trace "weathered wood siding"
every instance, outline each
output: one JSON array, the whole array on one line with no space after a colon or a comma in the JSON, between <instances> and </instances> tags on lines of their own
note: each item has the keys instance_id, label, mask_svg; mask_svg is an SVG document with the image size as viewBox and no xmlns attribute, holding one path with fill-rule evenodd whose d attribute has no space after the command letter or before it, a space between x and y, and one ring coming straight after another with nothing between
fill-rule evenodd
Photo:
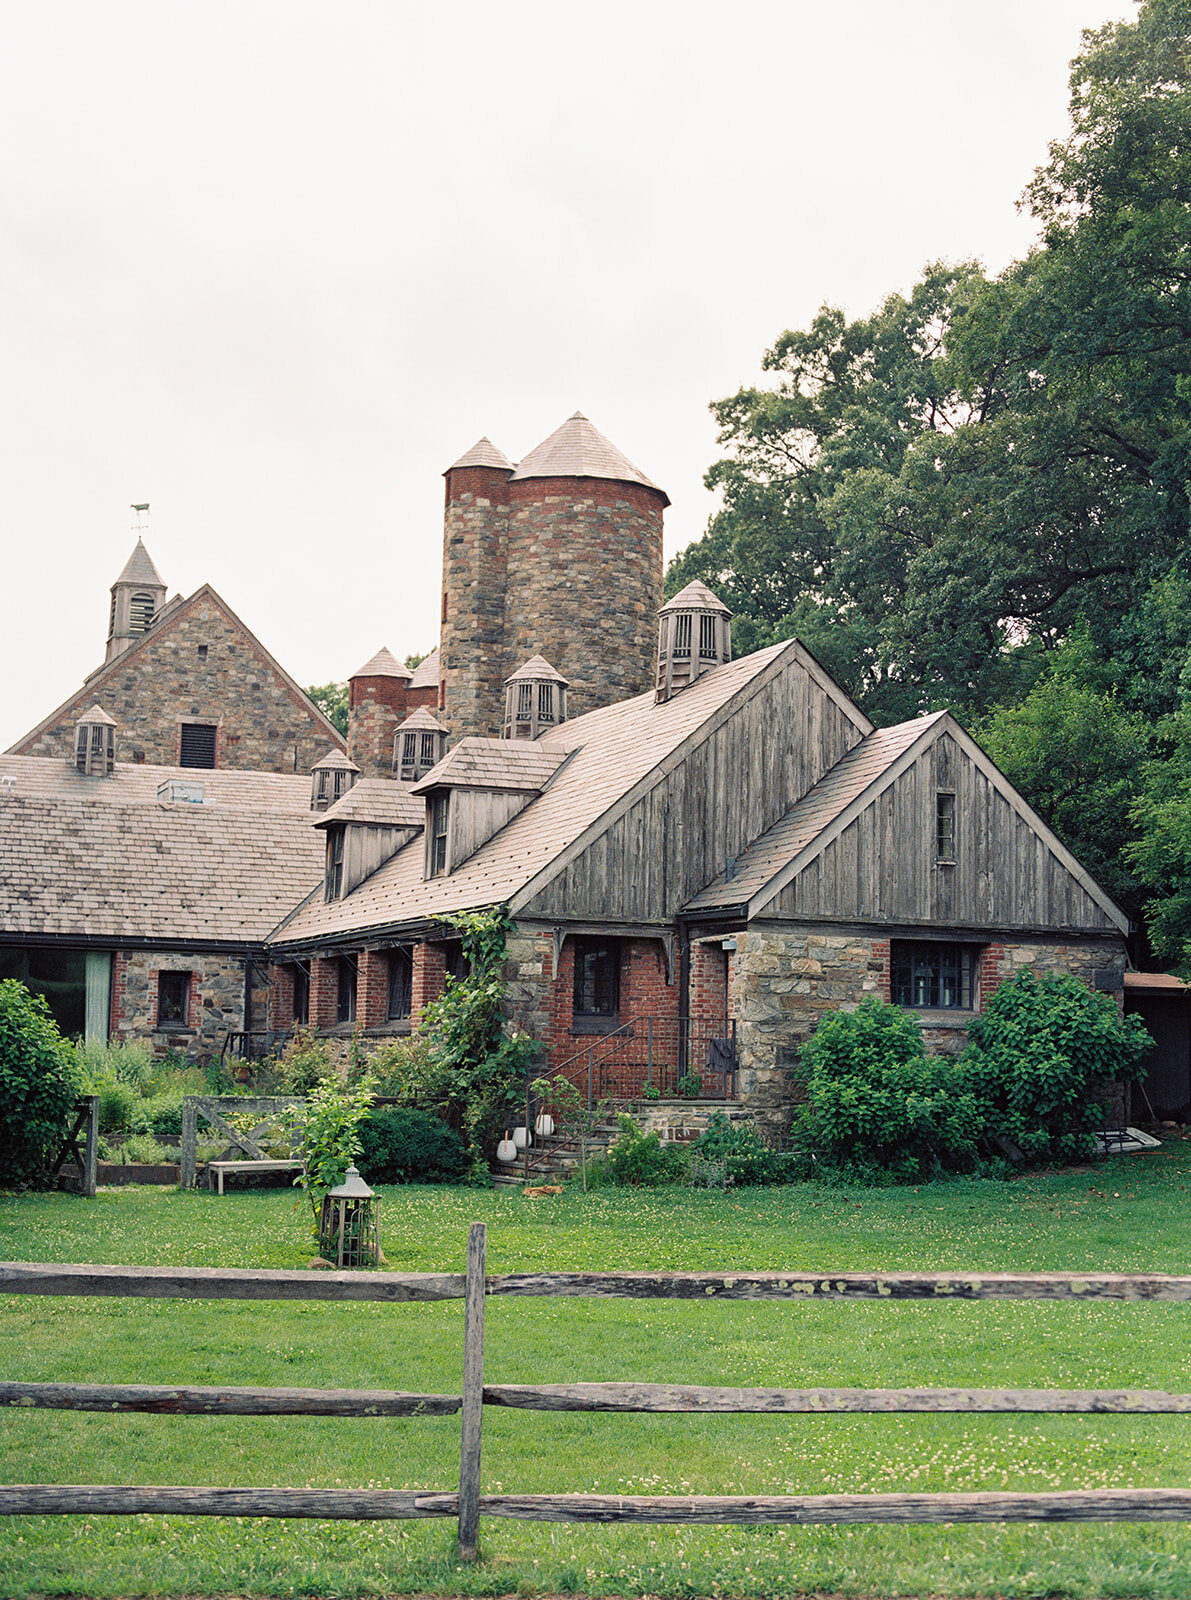
<instances>
[{"instance_id":1,"label":"weathered wood siding","mask_svg":"<svg viewBox=\"0 0 1191 1600\"><path fill-rule=\"evenodd\" d=\"M930 925L1021 928L1062 931L1119 931L1103 910L949 735L943 734L767 905L765 916ZM955 865L938 864L935 855L936 795L940 789L956 795Z\"/></svg>"},{"instance_id":2,"label":"weathered wood siding","mask_svg":"<svg viewBox=\"0 0 1191 1600\"><path fill-rule=\"evenodd\" d=\"M449 818L448 856L452 872L471 856L491 837L527 806L534 797L533 793L508 790L489 790L461 786L452 791Z\"/></svg>"},{"instance_id":3,"label":"weathered wood siding","mask_svg":"<svg viewBox=\"0 0 1191 1600\"><path fill-rule=\"evenodd\" d=\"M543 889L525 909L525 915L641 922L671 920L680 906L724 870L725 861L769 828L863 737L861 732L795 659L729 719L700 743L673 772L662 779Z\"/></svg>"}]
</instances>

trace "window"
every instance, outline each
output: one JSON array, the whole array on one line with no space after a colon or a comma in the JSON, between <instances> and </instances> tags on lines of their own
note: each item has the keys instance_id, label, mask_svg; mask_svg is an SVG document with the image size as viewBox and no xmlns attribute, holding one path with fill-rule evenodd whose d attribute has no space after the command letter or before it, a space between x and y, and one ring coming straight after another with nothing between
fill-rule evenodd
<instances>
[{"instance_id":1,"label":"window","mask_svg":"<svg viewBox=\"0 0 1191 1600\"><path fill-rule=\"evenodd\" d=\"M185 723L181 723L179 764L183 767L214 769L215 765L217 726L212 723Z\"/></svg>"},{"instance_id":2,"label":"window","mask_svg":"<svg viewBox=\"0 0 1191 1600\"><path fill-rule=\"evenodd\" d=\"M208 657L208 652L209 648L207 644L202 643L197 646L197 656L200 661L206 661Z\"/></svg>"},{"instance_id":3,"label":"window","mask_svg":"<svg viewBox=\"0 0 1191 1600\"><path fill-rule=\"evenodd\" d=\"M699 654L701 659L715 661L718 657L716 617L709 614L701 614L700 619L700 625Z\"/></svg>"},{"instance_id":4,"label":"window","mask_svg":"<svg viewBox=\"0 0 1191 1600\"><path fill-rule=\"evenodd\" d=\"M674 617L674 640L672 655L676 658L689 658L691 654L692 628L692 618L690 613L679 612Z\"/></svg>"},{"instance_id":5,"label":"window","mask_svg":"<svg viewBox=\"0 0 1191 1600\"><path fill-rule=\"evenodd\" d=\"M955 860L956 833L955 794L947 792L939 792L936 796L936 856L938 860Z\"/></svg>"},{"instance_id":6,"label":"window","mask_svg":"<svg viewBox=\"0 0 1191 1600\"><path fill-rule=\"evenodd\" d=\"M69 1036L84 1034L87 975L87 957L84 952L51 948L0 946L0 979L16 979L33 993L43 995L63 1034Z\"/></svg>"},{"instance_id":7,"label":"window","mask_svg":"<svg viewBox=\"0 0 1191 1600\"><path fill-rule=\"evenodd\" d=\"M529 682L523 682L517 685L517 707L516 718L518 722L527 722L532 721L533 713L533 684Z\"/></svg>"},{"instance_id":8,"label":"window","mask_svg":"<svg viewBox=\"0 0 1191 1600\"><path fill-rule=\"evenodd\" d=\"M106 776L111 774L114 768L114 728L107 724L81 722L76 727L75 763L77 771L87 776Z\"/></svg>"},{"instance_id":9,"label":"window","mask_svg":"<svg viewBox=\"0 0 1191 1600\"><path fill-rule=\"evenodd\" d=\"M619 1011L619 946L616 940L575 939L574 946L573 1018L576 1026L599 1024L606 1028L616 1027Z\"/></svg>"},{"instance_id":10,"label":"window","mask_svg":"<svg viewBox=\"0 0 1191 1600\"><path fill-rule=\"evenodd\" d=\"M437 762L437 734L427 731L420 734L421 747L420 764L428 772Z\"/></svg>"},{"instance_id":11,"label":"window","mask_svg":"<svg viewBox=\"0 0 1191 1600\"><path fill-rule=\"evenodd\" d=\"M429 877L444 875L447 871L447 847L449 816L449 792L440 792L433 796L430 805Z\"/></svg>"},{"instance_id":12,"label":"window","mask_svg":"<svg viewBox=\"0 0 1191 1600\"><path fill-rule=\"evenodd\" d=\"M150 593L134 593L130 600L130 632L142 633L148 630L155 611L155 597Z\"/></svg>"},{"instance_id":13,"label":"window","mask_svg":"<svg viewBox=\"0 0 1191 1600\"><path fill-rule=\"evenodd\" d=\"M309 1020L309 999L310 985L308 968L296 963L293 967L293 1022L306 1027Z\"/></svg>"},{"instance_id":14,"label":"window","mask_svg":"<svg viewBox=\"0 0 1191 1600\"><path fill-rule=\"evenodd\" d=\"M161 971L158 975L158 993L157 1024L158 1028L182 1028L188 1025L189 1000L191 981L191 973L187 971Z\"/></svg>"},{"instance_id":15,"label":"window","mask_svg":"<svg viewBox=\"0 0 1191 1600\"><path fill-rule=\"evenodd\" d=\"M446 975L460 982L470 974L470 964L464 956L462 942L458 940L452 940L445 943L443 947L444 966Z\"/></svg>"},{"instance_id":16,"label":"window","mask_svg":"<svg viewBox=\"0 0 1191 1600\"><path fill-rule=\"evenodd\" d=\"M914 1008L971 1010L973 1002L973 974L976 968L976 947L950 943L894 941L891 946L891 998L895 1004Z\"/></svg>"},{"instance_id":17,"label":"window","mask_svg":"<svg viewBox=\"0 0 1191 1600\"><path fill-rule=\"evenodd\" d=\"M328 903L339 898L342 893L344 868L345 830L344 826L332 826L327 828L325 899Z\"/></svg>"},{"instance_id":18,"label":"window","mask_svg":"<svg viewBox=\"0 0 1191 1600\"><path fill-rule=\"evenodd\" d=\"M354 956L341 956L338 961L338 980L336 1021L341 1024L355 1023L356 1014L357 962Z\"/></svg>"},{"instance_id":19,"label":"window","mask_svg":"<svg viewBox=\"0 0 1191 1600\"><path fill-rule=\"evenodd\" d=\"M554 696L554 683L539 683L538 688L538 720L542 723L555 723Z\"/></svg>"},{"instance_id":20,"label":"window","mask_svg":"<svg viewBox=\"0 0 1191 1600\"><path fill-rule=\"evenodd\" d=\"M412 956L408 949L396 949L391 952L389 958L389 970L387 1020L409 1020L412 1010Z\"/></svg>"}]
</instances>

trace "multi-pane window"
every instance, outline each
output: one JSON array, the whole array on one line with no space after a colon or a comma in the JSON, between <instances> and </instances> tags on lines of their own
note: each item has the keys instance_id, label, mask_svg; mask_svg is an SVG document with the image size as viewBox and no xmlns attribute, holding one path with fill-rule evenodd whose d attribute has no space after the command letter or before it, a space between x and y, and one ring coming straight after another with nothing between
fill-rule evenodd
<instances>
[{"instance_id":1,"label":"multi-pane window","mask_svg":"<svg viewBox=\"0 0 1191 1600\"><path fill-rule=\"evenodd\" d=\"M214 723L181 723L179 765L183 767L213 769L215 765L217 728Z\"/></svg>"},{"instance_id":2,"label":"multi-pane window","mask_svg":"<svg viewBox=\"0 0 1191 1600\"><path fill-rule=\"evenodd\" d=\"M353 1023L356 1017L357 962L354 956L341 956L338 961L338 980L336 1021L341 1024Z\"/></svg>"},{"instance_id":3,"label":"multi-pane window","mask_svg":"<svg viewBox=\"0 0 1191 1600\"><path fill-rule=\"evenodd\" d=\"M674 617L674 640L672 653L675 658L689 658L691 654L692 634L692 618L690 613L678 612Z\"/></svg>"},{"instance_id":4,"label":"multi-pane window","mask_svg":"<svg viewBox=\"0 0 1191 1600\"><path fill-rule=\"evenodd\" d=\"M576 1022L588 1019L614 1020L619 1014L619 944L614 940L576 939L574 945L573 1013Z\"/></svg>"},{"instance_id":5,"label":"multi-pane window","mask_svg":"<svg viewBox=\"0 0 1191 1600\"><path fill-rule=\"evenodd\" d=\"M345 840L345 828L341 826L330 826L327 830L325 900L329 902L338 899L342 893L344 866Z\"/></svg>"},{"instance_id":6,"label":"multi-pane window","mask_svg":"<svg viewBox=\"0 0 1191 1600\"><path fill-rule=\"evenodd\" d=\"M516 717L518 721L532 721L533 713L533 684L529 682L523 682L517 685L517 706Z\"/></svg>"},{"instance_id":7,"label":"multi-pane window","mask_svg":"<svg viewBox=\"0 0 1191 1600\"><path fill-rule=\"evenodd\" d=\"M555 719L554 694L555 686L551 683L538 683L538 720L542 723L553 723Z\"/></svg>"},{"instance_id":8,"label":"multi-pane window","mask_svg":"<svg viewBox=\"0 0 1191 1600\"><path fill-rule=\"evenodd\" d=\"M427 731L420 734L421 748L420 762L427 772L437 763L437 747L438 737L433 731Z\"/></svg>"},{"instance_id":9,"label":"multi-pane window","mask_svg":"<svg viewBox=\"0 0 1191 1600\"><path fill-rule=\"evenodd\" d=\"M955 794L947 792L939 792L936 796L936 858L944 860L954 860L956 849L956 823Z\"/></svg>"},{"instance_id":10,"label":"multi-pane window","mask_svg":"<svg viewBox=\"0 0 1191 1600\"><path fill-rule=\"evenodd\" d=\"M441 792L433 796L430 806L429 876L433 877L446 874L447 869L447 845L449 814L449 793Z\"/></svg>"},{"instance_id":11,"label":"multi-pane window","mask_svg":"<svg viewBox=\"0 0 1191 1600\"><path fill-rule=\"evenodd\" d=\"M157 1027L183 1027L187 1025L191 977L190 971L161 971L158 975L158 992Z\"/></svg>"},{"instance_id":12,"label":"multi-pane window","mask_svg":"<svg viewBox=\"0 0 1191 1600\"><path fill-rule=\"evenodd\" d=\"M699 619L700 625L699 654L702 659L716 660L718 656L717 637L717 617L710 614L701 614Z\"/></svg>"},{"instance_id":13,"label":"multi-pane window","mask_svg":"<svg viewBox=\"0 0 1191 1600\"><path fill-rule=\"evenodd\" d=\"M412 958L409 950L401 948L391 951L389 958L389 973L387 1015L387 1020L401 1020L410 1018L412 1009Z\"/></svg>"},{"instance_id":14,"label":"multi-pane window","mask_svg":"<svg viewBox=\"0 0 1191 1600\"><path fill-rule=\"evenodd\" d=\"M891 945L891 998L895 1004L909 1007L935 1009L971 1009L973 1002L973 977L976 951L972 946L940 942L894 941Z\"/></svg>"}]
</instances>

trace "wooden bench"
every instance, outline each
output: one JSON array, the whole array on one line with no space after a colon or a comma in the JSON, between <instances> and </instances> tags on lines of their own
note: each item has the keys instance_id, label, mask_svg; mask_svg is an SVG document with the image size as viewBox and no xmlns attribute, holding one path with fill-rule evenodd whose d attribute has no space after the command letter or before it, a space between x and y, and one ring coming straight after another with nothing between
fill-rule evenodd
<instances>
[{"instance_id":1,"label":"wooden bench","mask_svg":"<svg viewBox=\"0 0 1191 1600\"><path fill-rule=\"evenodd\" d=\"M299 1159L237 1159L212 1161L207 1163L208 1187L210 1187L212 1175L217 1179L217 1193L223 1195L225 1175L239 1173L269 1174L290 1171L302 1171L304 1163Z\"/></svg>"}]
</instances>

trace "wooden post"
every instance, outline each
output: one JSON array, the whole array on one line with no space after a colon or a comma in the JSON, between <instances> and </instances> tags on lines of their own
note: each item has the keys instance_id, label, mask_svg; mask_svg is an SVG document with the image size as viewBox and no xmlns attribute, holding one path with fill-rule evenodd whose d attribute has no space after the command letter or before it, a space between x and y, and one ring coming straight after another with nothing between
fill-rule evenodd
<instances>
[{"instance_id":1,"label":"wooden post","mask_svg":"<svg viewBox=\"0 0 1191 1600\"><path fill-rule=\"evenodd\" d=\"M486 1226L482 1223L473 1223L469 1229L465 1291L465 1319L462 1400L458 1538L458 1553L461 1560L470 1562L478 1559L478 1542L484 1373L483 1368L485 1274L486 1266Z\"/></svg>"},{"instance_id":2,"label":"wooden post","mask_svg":"<svg viewBox=\"0 0 1191 1600\"><path fill-rule=\"evenodd\" d=\"M87 1108L86 1132L84 1150L83 1195L93 1198L97 1192L97 1159L99 1128L99 1097L95 1095L85 1096Z\"/></svg>"},{"instance_id":3,"label":"wooden post","mask_svg":"<svg viewBox=\"0 0 1191 1600\"><path fill-rule=\"evenodd\" d=\"M197 1119L197 1109L194 1098L187 1096L183 1100L180 1157L180 1187L185 1189L194 1187L196 1175Z\"/></svg>"}]
</instances>

